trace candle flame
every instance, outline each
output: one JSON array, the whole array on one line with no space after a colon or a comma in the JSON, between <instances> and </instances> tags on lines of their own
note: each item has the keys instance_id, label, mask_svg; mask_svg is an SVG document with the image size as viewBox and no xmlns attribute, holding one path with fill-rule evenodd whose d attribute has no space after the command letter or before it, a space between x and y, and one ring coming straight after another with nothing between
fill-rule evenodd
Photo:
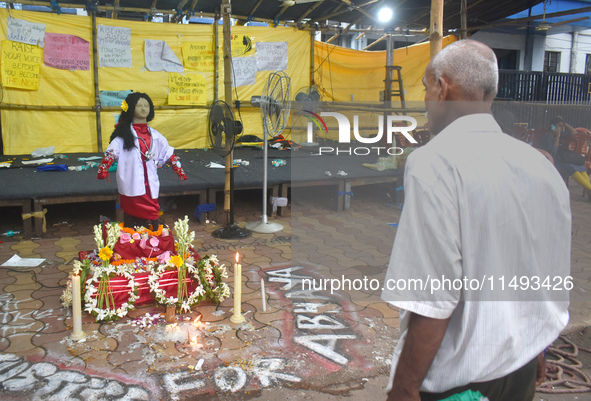
<instances>
[{"instance_id":1,"label":"candle flame","mask_svg":"<svg viewBox=\"0 0 591 401\"><path fill-rule=\"evenodd\" d=\"M200 322L202 315L200 315L196 317L193 323L193 324L195 327L199 327L200 323Z\"/></svg>"},{"instance_id":2,"label":"candle flame","mask_svg":"<svg viewBox=\"0 0 591 401\"><path fill-rule=\"evenodd\" d=\"M166 326L166 331L173 331L177 329L178 323L173 323L175 324L170 324Z\"/></svg>"},{"instance_id":3,"label":"candle flame","mask_svg":"<svg viewBox=\"0 0 591 401\"><path fill-rule=\"evenodd\" d=\"M236 263L240 262L239 261L239 254L240 253L236 252L235 259Z\"/></svg>"}]
</instances>

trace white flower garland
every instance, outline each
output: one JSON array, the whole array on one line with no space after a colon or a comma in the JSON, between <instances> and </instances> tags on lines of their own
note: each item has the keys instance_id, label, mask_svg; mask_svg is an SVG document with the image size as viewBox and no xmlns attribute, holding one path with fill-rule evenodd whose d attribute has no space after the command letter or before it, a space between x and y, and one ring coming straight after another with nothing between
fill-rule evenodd
<instances>
[{"instance_id":1,"label":"white flower garland","mask_svg":"<svg viewBox=\"0 0 591 401\"><path fill-rule=\"evenodd\" d=\"M230 296L230 290L227 284L221 280L228 277L226 265L220 264L216 255L209 256L207 255L197 263L203 267L203 273L202 277L206 280L207 284L206 294L214 301L219 303Z\"/></svg>"},{"instance_id":2,"label":"white flower garland","mask_svg":"<svg viewBox=\"0 0 591 401\"><path fill-rule=\"evenodd\" d=\"M215 255L207 256L196 263L192 256L186 257L195 238L195 232L189 230L189 221L187 216L182 220L178 220L174 226L177 237L177 248L179 256L183 259L182 269L186 269L186 275L197 283L197 287L183 301L174 296L166 297L166 291L160 288L160 279L166 270L180 269L170 259L167 263L141 263L145 270L149 271L148 284L150 289L158 303L166 305L176 305L181 312L189 312L194 305L208 297L219 303L231 295L228 285L221 280L228 277L226 267L220 263ZM112 265L109 260L103 259L101 265L95 266L88 260L82 261L75 261L71 275L80 274L85 277L84 310L94 315L97 321L105 321L114 320L126 316L130 310L134 309L134 304L139 297L134 276L139 260L131 264ZM99 283L103 280L107 280L112 275L124 277L128 280L129 293L128 300L119 307L98 308ZM103 239L103 230L101 225L94 226L95 241L99 252L104 248L111 252L121 233L121 227L117 224L108 224L106 228L107 239ZM72 304L72 285L70 279L61 297L62 303L66 308ZM108 293L109 299L113 301L112 293Z\"/></svg>"},{"instance_id":3,"label":"white flower garland","mask_svg":"<svg viewBox=\"0 0 591 401\"><path fill-rule=\"evenodd\" d=\"M164 305L169 306L177 305L180 300L176 297L172 296L170 297L166 297L166 291L160 288L159 282L168 265L170 264L162 264L152 270L148 278L148 284L157 302ZM199 275L199 270L190 264L186 264L187 270L191 275L199 284L194 291L190 293L187 299L183 300L179 306L180 312L189 312L192 306L196 304L205 298L205 292L201 283Z\"/></svg>"},{"instance_id":4,"label":"white flower garland","mask_svg":"<svg viewBox=\"0 0 591 401\"><path fill-rule=\"evenodd\" d=\"M95 269L91 278L87 280L85 294L84 298L85 304L84 310L94 315L97 321L105 321L114 320L126 316L130 310L134 309L134 303L139 297L136 291L137 286L133 274L130 273L125 266L117 266L109 265L105 267L100 266ZM98 308L98 296L93 297L92 294L97 294L98 290L97 286L104 274L109 275L114 273L118 276L122 276L128 279L129 295L127 302L123 303L119 308Z\"/></svg>"}]
</instances>

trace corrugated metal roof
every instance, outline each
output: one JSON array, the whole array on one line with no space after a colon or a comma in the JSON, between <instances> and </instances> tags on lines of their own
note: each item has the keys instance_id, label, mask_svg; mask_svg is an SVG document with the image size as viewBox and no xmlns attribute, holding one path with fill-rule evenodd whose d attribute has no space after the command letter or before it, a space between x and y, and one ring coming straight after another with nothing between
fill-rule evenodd
<instances>
[{"instance_id":1,"label":"corrugated metal roof","mask_svg":"<svg viewBox=\"0 0 591 401\"><path fill-rule=\"evenodd\" d=\"M390 6L394 11L393 27L421 29L429 26L431 0L294 0L290 2L279 0L234 0L232 4L232 17L245 21L252 19L279 23L286 21L293 23L310 21L322 24L327 20L368 25L378 28L383 27L377 23L377 11L384 6ZM210 16L219 12L221 0L98 0L99 16L111 17L113 4L119 3L118 18L125 19L144 19L150 14L150 10L175 14L188 13L197 16L201 15ZM540 0L469 0L468 5L468 26L487 24L515 14L541 2ZM460 25L460 0L446 0L444 4L444 32L450 29L458 29ZM70 0L65 2L57 1L60 7L75 5L85 9L87 0ZM39 5L45 3L50 7L51 1L38 0L33 3Z\"/></svg>"}]
</instances>

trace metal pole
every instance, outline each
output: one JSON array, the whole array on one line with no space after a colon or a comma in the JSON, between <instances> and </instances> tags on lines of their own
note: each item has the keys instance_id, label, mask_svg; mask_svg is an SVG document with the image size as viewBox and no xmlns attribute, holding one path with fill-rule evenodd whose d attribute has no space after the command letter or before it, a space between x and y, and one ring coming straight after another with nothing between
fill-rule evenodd
<instances>
[{"instance_id":1,"label":"metal pole","mask_svg":"<svg viewBox=\"0 0 591 401\"><path fill-rule=\"evenodd\" d=\"M386 81L385 94L385 99L387 103L386 107L391 107L392 95L392 69L387 67L393 67L393 40L392 36L388 34L387 36L386 55L387 59L386 60Z\"/></svg>"},{"instance_id":2,"label":"metal pole","mask_svg":"<svg viewBox=\"0 0 591 401\"><path fill-rule=\"evenodd\" d=\"M461 27L460 31L461 35L461 39L466 39L468 38L467 29L467 0L461 0L460 12L461 14Z\"/></svg>"},{"instance_id":3,"label":"metal pole","mask_svg":"<svg viewBox=\"0 0 591 401\"><path fill-rule=\"evenodd\" d=\"M430 27L430 57L433 58L442 48L443 19L443 0L432 0L431 4Z\"/></svg>"},{"instance_id":4,"label":"metal pole","mask_svg":"<svg viewBox=\"0 0 591 401\"><path fill-rule=\"evenodd\" d=\"M97 142L98 152L103 152L102 136L101 121L101 111L100 92L99 85L98 62L98 52L97 33L96 12L94 9L91 13L92 23L93 56L94 87L95 101L95 106L97 138Z\"/></svg>"},{"instance_id":5,"label":"metal pole","mask_svg":"<svg viewBox=\"0 0 591 401\"><path fill-rule=\"evenodd\" d=\"M262 222L264 227L268 222L267 210L268 196L268 190L267 186L268 180L268 137L267 122L266 118L263 118L264 149L263 164L263 201ZM267 115L267 113L264 114Z\"/></svg>"},{"instance_id":6,"label":"metal pole","mask_svg":"<svg viewBox=\"0 0 591 401\"><path fill-rule=\"evenodd\" d=\"M224 50L223 54L224 68L224 85L225 101L232 109L232 88L231 43L231 24L230 17L231 9L230 0L223 0L221 8L223 21L223 42ZM232 141L226 134L226 145L225 176L224 199L224 216L226 225L230 223L230 210L231 198L230 194L231 180L231 171L233 160L233 153L231 149Z\"/></svg>"}]
</instances>

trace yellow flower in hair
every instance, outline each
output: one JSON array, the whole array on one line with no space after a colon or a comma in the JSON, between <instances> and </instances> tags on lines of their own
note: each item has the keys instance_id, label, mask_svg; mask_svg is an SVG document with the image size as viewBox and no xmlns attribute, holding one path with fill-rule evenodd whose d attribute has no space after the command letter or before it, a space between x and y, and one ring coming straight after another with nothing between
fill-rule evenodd
<instances>
[{"instance_id":1,"label":"yellow flower in hair","mask_svg":"<svg viewBox=\"0 0 591 401\"><path fill-rule=\"evenodd\" d=\"M126 101L127 100L123 100L122 104L121 102L121 107L124 112L127 112L129 107Z\"/></svg>"},{"instance_id":2,"label":"yellow flower in hair","mask_svg":"<svg viewBox=\"0 0 591 401\"><path fill-rule=\"evenodd\" d=\"M183 262L183 260L180 256L176 255L171 257L170 261L174 266L178 267L182 266Z\"/></svg>"},{"instance_id":3,"label":"yellow flower in hair","mask_svg":"<svg viewBox=\"0 0 591 401\"><path fill-rule=\"evenodd\" d=\"M106 261L110 260L113 254L113 251L110 249L106 247L100 249L99 254L100 255L98 255L101 260Z\"/></svg>"}]
</instances>

